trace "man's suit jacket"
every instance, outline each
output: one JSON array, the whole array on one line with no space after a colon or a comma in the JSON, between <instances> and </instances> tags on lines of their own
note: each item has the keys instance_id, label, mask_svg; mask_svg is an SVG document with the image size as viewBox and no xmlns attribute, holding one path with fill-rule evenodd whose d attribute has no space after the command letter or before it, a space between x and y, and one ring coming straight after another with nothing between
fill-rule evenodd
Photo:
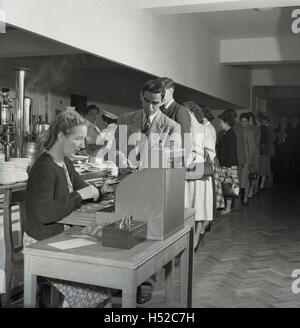
<instances>
[{"instance_id":1,"label":"man's suit jacket","mask_svg":"<svg viewBox=\"0 0 300 328\"><path fill-rule=\"evenodd\" d=\"M165 115L159 110L152 122L148 136L147 140L149 149L158 148L159 140L162 140L162 146L169 148L168 139L174 141L174 149L180 149L182 144L181 137L181 129L180 125ZM117 138L119 137L120 133L120 126L124 125L127 126L127 155L135 148L135 141L139 141L141 137L141 132L143 125L143 110L139 110L121 116L118 121L119 130ZM121 146L119 150L125 153Z\"/></svg>"},{"instance_id":2,"label":"man's suit jacket","mask_svg":"<svg viewBox=\"0 0 300 328\"><path fill-rule=\"evenodd\" d=\"M186 133L190 133L191 125L191 119L189 114L187 110L181 105L180 105L174 101L173 102L168 108L163 110L163 113L168 117L176 122L181 126L181 130L182 134Z\"/></svg>"}]
</instances>

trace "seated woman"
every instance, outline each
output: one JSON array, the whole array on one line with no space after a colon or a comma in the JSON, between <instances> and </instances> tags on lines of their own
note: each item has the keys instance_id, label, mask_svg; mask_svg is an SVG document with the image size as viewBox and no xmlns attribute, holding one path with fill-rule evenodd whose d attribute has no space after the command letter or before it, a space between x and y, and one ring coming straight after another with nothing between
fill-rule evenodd
<instances>
[{"instance_id":1,"label":"seated woman","mask_svg":"<svg viewBox=\"0 0 300 328\"><path fill-rule=\"evenodd\" d=\"M83 143L87 133L87 127L84 120L79 114L75 112L65 112L56 116L54 121L50 127L47 139L44 146L46 150L37 160L30 171L27 187L26 204L26 216L24 240L24 247L28 246L38 241L60 234L64 229L64 225L57 223L72 212L79 208L84 200L92 199L96 201L105 193L114 191L111 187L104 185L100 191L95 187L84 182L74 168L69 158L80 148ZM105 288L51 279L51 281L54 285L65 297L64 305L72 307L95 307L110 297L110 290Z\"/></svg>"}]
</instances>

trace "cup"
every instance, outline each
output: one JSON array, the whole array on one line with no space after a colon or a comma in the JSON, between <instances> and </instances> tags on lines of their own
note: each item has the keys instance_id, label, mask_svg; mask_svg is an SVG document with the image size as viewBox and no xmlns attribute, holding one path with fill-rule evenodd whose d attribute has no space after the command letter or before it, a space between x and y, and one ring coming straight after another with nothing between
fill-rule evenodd
<instances>
[{"instance_id":1,"label":"cup","mask_svg":"<svg viewBox=\"0 0 300 328\"><path fill-rule=\"evenodd\" d=\"M90 163L99 164L103 164L104 161L103 158L99 157L89 157L89 161Z\"/></svg>"},{"instance_id":2,"label":"cup","mask_svg":"<svg viewBox=\"0 0 300 328\"><path fill-rule=\"evenodd\" d=\"M112 167L111 170L111 175L115 177L117 177L119 172L118 171L118 167L114 166L116 167Z\"/></svg>"}]
</instances>

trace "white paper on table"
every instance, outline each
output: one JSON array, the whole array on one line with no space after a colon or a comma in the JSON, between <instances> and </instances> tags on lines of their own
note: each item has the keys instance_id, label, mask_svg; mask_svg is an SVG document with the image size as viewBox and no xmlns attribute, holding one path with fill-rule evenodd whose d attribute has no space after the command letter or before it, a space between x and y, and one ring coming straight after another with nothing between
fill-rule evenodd
<instances>
[{"instance_id":1,"label":"white paper on table","mask_svg":"<svg viewBox=\"0 0 300 328\"><path fill-rule=\"evenodd\" d=\"M77 239L72 239L64 241L56 242L48 244L50 246L63 250L88 246L93 244L97 244L97 242L84 239L76 238Z\"/></svg>"}]
</instances>

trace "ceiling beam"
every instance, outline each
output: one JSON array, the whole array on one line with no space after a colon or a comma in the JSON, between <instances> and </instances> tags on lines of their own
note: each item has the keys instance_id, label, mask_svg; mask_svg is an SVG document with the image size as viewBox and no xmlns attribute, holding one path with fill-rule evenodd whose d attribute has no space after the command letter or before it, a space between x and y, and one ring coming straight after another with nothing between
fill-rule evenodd
<instances>
[{"instance_id":1,"label":"ceiling beam","mask_svg":"<svg viewBox=\"0 0 300 328\"><path fill-rule=\"evenodd\" d=\"M267 37L265 38L247 39L243 39L221 40L220 61L222 64L233 65L256 65L261 64L296 63L300 63L300 48L299 37Z\"/></svg>"},{"instance_id":2,"label":"ceiling beam","mask_svg":"<svg viewBox=\"0 0 300 328\"><path fill-rule=\"evenodd\" d=\"M146 11L156 15L172 15L189 13L212 12L221 11L238 10L258 8L287 7L299 6L299 0L143 0L142 5L143 9Z\"/></svg>"}]
</instances>

